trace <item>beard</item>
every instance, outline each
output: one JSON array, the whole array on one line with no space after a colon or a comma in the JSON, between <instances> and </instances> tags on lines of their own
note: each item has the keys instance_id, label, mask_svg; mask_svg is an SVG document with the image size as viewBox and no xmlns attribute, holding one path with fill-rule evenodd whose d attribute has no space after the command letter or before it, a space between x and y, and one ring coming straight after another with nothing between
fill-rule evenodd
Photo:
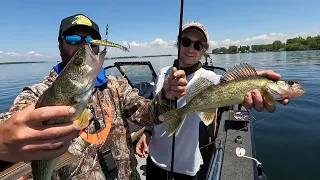
<instances>
[{"instance_id":1,"label":"beard","mask_svg":"<svg viewBox=\"0 0 320 180\"><path fill-rule=\"evenodd\" d=\"M68 62L69 62L72 57L73 56L68 55L71 53L69 52L64 48L63 49L63 44L61 44L60 53L61 58L63 66L66 66Z\"/></svg>"}]
</instances>

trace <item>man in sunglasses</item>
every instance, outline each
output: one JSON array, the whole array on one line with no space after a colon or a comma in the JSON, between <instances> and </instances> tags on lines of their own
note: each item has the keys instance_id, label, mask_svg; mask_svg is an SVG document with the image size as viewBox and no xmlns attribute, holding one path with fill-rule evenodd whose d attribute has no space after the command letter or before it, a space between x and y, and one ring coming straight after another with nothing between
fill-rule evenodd
<instances>
[{"instance_id":1,"label":"man in sunglasses","mask_svg":"<svg viewBox=\"0 0 320 180\"><path fill-rule=\"evenodd\" d=\"M199 147L199 123L202 121L197 113L192 113L188 115L176 131L175 138L174 173L174 180L182 180L195 179L198 172L203 162ZM184 70L187 76L188 84L192 84L194 80L200 76L208 76L216 85L221 78L213 72L203 68L200 59L205 53L209 46L208 32L205 26L197 22L191 22L184 25L182 29L182 38L176 42L178 47L180 44L180 56L179 63L180 69ZM166 133L166 124L160 124L152 128L148 128L142 136L136 146L136 154L141 157L145 157L148 153L147 162L147 168L146 172L147 180L157 180L168 179L171 169L172 137L168 137ZM272 112L273 108L265 105L259 91L257 90L245 95L245 99L243 104L246 108L250 108L254 107L257 111L261 111L265 108L267 111ZM166 75L172 71L172 67L168 66L160 70L154 92L158 93L161 88ZM257 74L276 80L280 78L280 75L270 70L260 71ZM178 99L178 107L182 107L184 104L183 98ZM173 67L177 67L178 60L174 60ZM288 98L281 103L289 103Z\"/></svg>"},{"instance_id":2,"label":"man in sunglasses","mask_svg":"<svg viewBox=\"0 0 320 180\"><path fill-rule=\"evenodd\" d=\"M54 81L76 51L85 44L89 42L93 39L101 39L98 25L83 14L76 14L62 20L58 37L59 47L62 62L53 67L48 76L43 79L40 83L25 87L21 93L17 96L8 112L0 113L0 160L5 161L13 162L51 159L60 155L68 150L77 157L78 162L62 167L58 172L60 179L67 179L71 174L73 179L105 179L105 175L102 169L102 165L95 155L105 150L110 149L118 169L117 179L122 180L139 179L139 175L136 170L137 162L132 145L130 133L128 129L127 119L140 126L149 126L162 123L157 119L159 115L172 108L172 100L183 96L186 92L186 87L187 83L184 71L180 70L174 69L170 77L167 78L163 89L155 96L153 100L146 99L138 95L138 90L131 87L125 78L110 76L106 77L104 69L102 68L95 84L96 88L92 96L92 101L89 103L88 108L92 130L84 131L93 138L89 140L82 136L78 136L79 132L73 128L72 123L51 126L43 126L41 122L54 117L69 116L75 112L73 108L66 106L43 107L35 110L34 105L37 101L39 97ZM111 124L111 128L107 135L102 136L104 131L108 126L107 122ZM92 45L92 49L97 55L99 51L99 46ZM102 139L93 140L97 133ZM94 145L99 141L104 142L101 146Z\"/></svg>"}]
</instances>

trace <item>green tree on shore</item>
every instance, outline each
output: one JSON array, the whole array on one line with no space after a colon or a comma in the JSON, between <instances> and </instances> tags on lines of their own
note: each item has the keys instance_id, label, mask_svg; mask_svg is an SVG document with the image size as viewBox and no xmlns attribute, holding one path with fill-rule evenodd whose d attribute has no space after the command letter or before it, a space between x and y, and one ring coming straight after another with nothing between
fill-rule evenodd
<instances>
[{"instance_id":1,"label":"green tree on shore","mask_svg":"<svg viewBox=\"0 0 320 180\"><path fill-rule=\"evenodd\" d=\"M212 52L214 54L231 54L240 52L242 53L251 52L255 52L276 51L291 51L312 50L320 50L320 35L319 35L312 37L310 36L305 39L299 36L294 38L289 39L284 43L283 43L279 40L274 41L272 44L263 44L251 45L251 49L249 45L242 45L238 47L234 45L230 46L229 47L229 48L222 47L213 49Z\"/></svg>"}]
</instances>

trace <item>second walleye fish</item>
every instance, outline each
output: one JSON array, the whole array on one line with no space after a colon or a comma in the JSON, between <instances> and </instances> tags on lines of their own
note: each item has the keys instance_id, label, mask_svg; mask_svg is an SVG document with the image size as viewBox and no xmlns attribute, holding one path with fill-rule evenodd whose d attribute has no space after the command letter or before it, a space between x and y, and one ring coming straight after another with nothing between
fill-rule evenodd
<instances>
[{"instance_id":1,"label":"second walleye fish","mask_svg":"<svg viewBox=\"0 0 320 180\"><path fill-rule=\"evenodd\" d=\"M299 97L306 92L302 83L290 80L283 80L275 81L267 79L268 78L258 76L256 70L250 65L245 63L236 66L227 71L222 77L219 84L215 85L210 81L203 77L198 78L191 87L186 96L186 105L178 109L171 110L159 116L160 120L168 124L167 133L171 136L176 130L188 113L199 112L202 120L205 125L209 125L213 120L215 116L216 108L243 103L245 94L250 91L256 89L260 90L262 96L265 102L272 106L275 106L275 101L284 99L285 98L292 98Z\"/></svg>"}]
</instances>

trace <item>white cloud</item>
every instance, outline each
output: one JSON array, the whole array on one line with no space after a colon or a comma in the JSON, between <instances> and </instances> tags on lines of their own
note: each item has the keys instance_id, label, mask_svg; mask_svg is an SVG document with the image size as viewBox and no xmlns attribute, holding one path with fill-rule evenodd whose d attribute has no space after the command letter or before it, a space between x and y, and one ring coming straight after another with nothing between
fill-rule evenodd
<instances>
[{"instance_id":1,"label":"white cloud","mask_svg":"<svg viewBox=\"0 0 320 180\"><path fill-rule=\"evenodd\" d=\"M149 48L156 47L160 47L164 48L173 47L173 45L174 41L170 42L172 41L166 41L161 38L156 38L155 40L150 43L141 43L134 41L133 41L129 43L127 42L128 41L123 41L122 44L123 45L127 47L128 45L129 44L131 48L132 47L140 47Z\"/></svg>"},{"instance_id":2,"label":"white cloud","mask_svg":"<svg viewBox=\"0 0 320 180\"><path fill-rule=\"evenodd\" d=\"M157 47L170 48L174 47L174 42L176 41L165 41L161 38L157 38L149 44L152 45L150 46Z\"/></svg>"},{"instance_id":3,"label":"white cloud","mask_svg":"<svg viewBox=\"0 0 320 180\"><path fill-rule=\"evenodd\" d=\"M34 56L38 57L42 57L44 56L38 53L37 53L35 54L34 55Z\"/></svg>"},{"instance_id":4,"label":"white cloud","mask_svg":"<svg viewBox=\"0 0 320 180\"><path fill-rule=\"evenodd\" d=\"M29 51L31 52L27 52L26 55L31 55L35 54L35 51Z\"/></svg>"},{"instance_id":5,"label":"white cloud","mask_svg":"<svg viewBox=\"0 0 320 180\"><path fill-rule=\"evenodd\" d=\"M161 38L156 38L155 40L149 43L143 42L131 41L133 42L122 41L122 45L129 48L130 46L130 52L125 52L117 48L108 47L108 52L107 57L124 56L138 56L149 55L168 54L176 54L176 50L177 50L174 46L174 41L167 41Z\"/></svg>"},{"instance_id":6,"label":"white cloud","mask_svg":"<svg viewBox=\"0 0 320 180\"><path fill-rule=\"evenodd\" d=\"M33 60L49 61L53 60L54 61L58 59L56 56L51 56L43 55L35 51L25 52L27 53L21 52L23 53L17 52L8 52L0 51L0 57L1 61L0 62L9 61L7 62L18 61L35 61Z\"/></svg>"},{"instance_id":7,"label":"white cloud","mask_svg":"<svg viewBox=\"0 0 320 180\"><path fill-rule=\"evenodd\" d=\"M5 55L10 56L17 57L15 56L20 56L20 54L13 52L8 52L6 53L5 54Z\"/></svg>"},{"instance_id":8,"label":"white cloud","mask_svg":"<svg viewBox=\"0 0 320 180\"><path fill-rule=\"evenodd\" d=\"M0 54L3 54L7 56L16 57L22 57L20 56L29 57L44 57L44 55L34 52L36 51L31 51L24 54L20 54L16 52L8 52L4 53L3 51L0 51ZM47 55L46 57L48 57Z\"/></svg>"},{"instance_id":9,"label":"white cloud","mask_svg":"<svg viewBox=\"0 0 320 180\"><path fill-rule=\"evenodd\" d=\"M30 51L31 52L27 52L25 55L25 56L30 57L43 57L43 55L35 52L36 51Z\"/></svg>"},{"instance_id":10,"label":"white cloud","mask_svg":"<svg viewBox=\"0 0 320 180\"><path fill-rule=\"evenodd\" d=\"M123 41L122 44L123 46L127 47L131 46L129 47L142 47L146 48L149 47L148 43L139 43L135 41L133 41L129 43L127 41Z\"/></svg>"}]
</instances>

